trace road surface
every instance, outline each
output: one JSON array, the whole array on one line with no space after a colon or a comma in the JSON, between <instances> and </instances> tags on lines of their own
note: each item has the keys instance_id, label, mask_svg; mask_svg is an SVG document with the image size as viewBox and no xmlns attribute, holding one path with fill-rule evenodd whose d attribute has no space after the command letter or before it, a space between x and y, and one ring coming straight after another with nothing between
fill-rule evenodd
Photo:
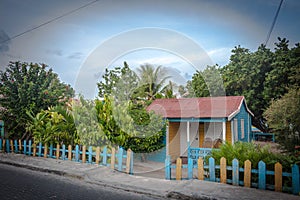
<instances>
[{"instance_id":1,"label":"road surface","mask_svg":"<svg viewBox=\"0 0 300 200\"><path fill-rule=\"evenodd\" d=\"M3 200L20 199L24 200L47 199L60 199L58 200L70 199L74 200L78 199L82 200L89 199L97 200L95 199L115 200L119 199L126 200L126 199L131 200L143 199L147 200L158 199L158 198L146 196L147 195L133 193L115 189L86 183L84 181L73 178L64 177L52 174L39 172L7 165L0 164L0 199Z\"/></svg>"}]
</instances>

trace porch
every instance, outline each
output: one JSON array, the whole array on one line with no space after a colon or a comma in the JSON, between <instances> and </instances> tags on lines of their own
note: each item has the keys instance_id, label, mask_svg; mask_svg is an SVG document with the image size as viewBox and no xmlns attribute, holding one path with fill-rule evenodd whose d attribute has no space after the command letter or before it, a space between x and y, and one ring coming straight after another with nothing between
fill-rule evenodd
<instances>
[{"instance_id":1,"label":"porch","mask_svg":"<svg viewBox=\"0 0 300 200\"><path fill-rule=\"evenodd\" d=\"M222 143L226 141L232 143L231 131L231 127L230 122L226 122L225 119L213 119L198 121L193 120L187 121L189 120L184 121L181 118L181 122L178 122L170 120L169 122L169 126L167 130L166 155L170 155L173 161L180 156L185 164L187 162L187 158L192 156L197 158L206 156L211 153L212 148L219 148Z\"/></svg>"}]
</instances>

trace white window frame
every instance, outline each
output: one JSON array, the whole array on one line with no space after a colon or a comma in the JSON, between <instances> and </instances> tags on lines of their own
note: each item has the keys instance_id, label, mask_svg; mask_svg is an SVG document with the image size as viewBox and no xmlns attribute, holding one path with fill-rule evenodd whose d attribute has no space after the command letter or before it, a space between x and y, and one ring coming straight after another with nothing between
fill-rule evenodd
<instances>
[{"instance_id":1,"label":"white window frame","mask_svg":"<svg viewBox=\"0 0 300 200\"><path fill-rule=\"evenodd\" d=\"M238 120L236 119L235 118L233 122L234 126L234 141L237 142L238 140Z\"/></svg>"},{"instance_id":2,"label":"white window frame","mask_svg":"<svg viewBox=\"0 0 300 200\"><path fill-rule=\"evenodd\" d=\"M240 120L241 126L241 139L244 139L245 137L245 123L244 119L242 119Z\"/></svg>"}]
</instances>

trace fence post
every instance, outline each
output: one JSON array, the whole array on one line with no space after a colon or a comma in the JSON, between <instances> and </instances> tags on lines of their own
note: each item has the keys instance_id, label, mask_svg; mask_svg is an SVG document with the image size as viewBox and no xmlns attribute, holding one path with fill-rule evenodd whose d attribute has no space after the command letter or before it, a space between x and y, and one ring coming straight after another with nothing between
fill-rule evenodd
<instances>
[{"instance_id":1,"label":"fence post","mask_svg":"<svg viewBox=\"0 0 300 200\"><path fill-rule=\"evenodd\" d=\"M299 176L299 166L296 164L295 163L292 167L292 190L293 194L298 195L300 191L300 185L299 181L300 183Z\"/></svg>"},{"instance_id":2,"label":"fence post","mask_svg":"<svg viewBox=\"0 0 300 200\"><path fill-rule=\"evenodd\" d=\"M62 146L62 157L61 155L63 161L64 160L66 159L66 147L64 143Z\"/></svg>"},{"instance_id":3,"label":"fence post","mask_svg":"<svg viewBox=\"0 0 300 200\"><path fill-rule=\"evenodd\" d=\"M2 146L2 138L0 138L0 151L1 151L3 147Z\"/></svg>"},{"instance_id":4,"label":"fence post","mask_svg":"<svg viewBox=\"0 0 300 200\"><path fill-rule=\"evenodd\" d=\"M15 152L16 153L18 153L18 149L17 140L14 140Z\"/></svg>"},{"instance_id":5,"label":"fence post","mask_svg":"<svg viewBox=\"0 0 300 200\"><path fill-rule=\"evenodd\" d=\"M177 158L176 163L176 180L181 180L182 176L182 162L181 158Z\"/></svg>"},{"instance_id":6,"label":"fence post","mask_svg":"<svg viewBox=\"0 0 300 200\"><path fill-rule=\"evenodd\" d=\"M115 148L113 147L111 151L111 169L114 169L115 165Z\"/></svg>"},{"instance_id":7,"label":"fence post","mask_svg":"<svg viewBox=\"0 0 300 200\"><path fill-rule=\"evenodd\" d=\"M193 179L193 160L190 158L188 158L188 179Z\"/></svg>"},{"instance_id":8,"label":"fence post","mask_svg":"<svg viewBox=\"0 0 300 200\"><path fill-rule=\"evenodd\" d=\"M56 159L59 159L60 155L60 145L58 143L56 146Z\"/></svg>"},{"instance_id":9,"label":"fence post","mask_svg":"<svg viewBox=\"0 0 300 200\"><path fill-rule=\"evenodd\" d=\"M239 161L237 159L233 159L232 164L232 185L234 185L238 186L239 184Z\"/></svg>"},{"instance_id":10,"label":"fence post","mask_svg":"<svg viewBox=\"0 0 300 200\"><path fill-rule=\"evenodd\" d=\"M9 139L6 139L6 150L8 154L10 151L10 146Z\"/></svg>"},{"instance_id":11,"label":"fence post","mask_svg":"<svg viewBox=\"0 0 300 200\"><path fill-rule=\"evenodd\" d=\"M53 156L53 144L51 142L49 150L50 152L49 153L49 157L52 158Z\"/></svg>"},{"instance_id":12,"label":"fence post","mask_svg":"<svg viewBox=\"0 0 300 200\"><path fill-rule=\"evenodd\" d=\"M121 147L119 147L118 154L118 171L122 171L123 159L123 148Z\"/></svg>"},{"instance_id":13,"label":"fence post","mask_svg":"<svg viewBox=\"0 0 300 200\"><path fill-rule=\"evenodd\" d=\"M198 179L200 180L204 180L204 162L202 158L200 157L198 160Z\"/></svg>"},{"instance_id":14,"label":"fence post","mask_svg":"<svg viewBox=\"0 0 300 200\"><path fill-rule=\"evenodd\" d=\"M75 161L78 162L79 162L79 145L77 144L75 148Z\"/></svg>"},{"instance_id":15,"label":"fence post","mask_svg":"<svg viewBox=\"0 0 300 200\"><path fill-rule=\"evenodd\" d=\"M130 154L131 154L130 165L130 170L129 174L133 174L133 168L134 160L133 151L131 151Z\"/></svg>"},{"instance_id":16,"label":"fence post","mask_svg":"<svg viewBox=\"0 0 300 200\"><path fill-rule=\"evenodd\" d=\"M31 156L32 151L31 147L32 149L32 142L33 141L29 140L28 149L28 155Z\"/></svg>"},{"instance_id":17,"label":"fence post","mask_svg":"<svg viewBox=\"0 0 300 200\"><path fill-rule=\"evenodd\" d=\"M215 159L211 157L209 159L209 176L210 176L209 180L214 182L216 181L215 172Z\"/></svg>"},{"instance_id":18,"label":"fence post","mask_svg":"<svg viewBox=\"0 0 300 200\"><path fill-rule=\"evenodd\" d=\"M88 158L88 162L92 164L92 148L93 147L89 146L89 150L87 151L89 151Z\"/></svg>"},{"instance_id":19,"label":"fence post","mask_svg":"<svg viewBox=\"0 0 300 200\"><path fill-rule=\"evenodd\" d=\"M266 164L262 161L261 160L258 164L258 182L259 180L258 184L258 188L260 189L264 189L265 191L266 187Z\"/></svg>"},{"instance_id":20,"label":"fence post","mask_svg":"<svg viewBox=\"0 0 300 200\"><path fill-rule=\"evenodd\" d=\"M99 145L96 149L96 159L95 163L98 165L100 161L100 148Z\"/></svg>"},{"instance_id":21,"label":"fence post","mask_svg":"<svg viewBox=\"0 0 300 200\"><path fill-rule=\"evenodd\" d=\"M165 161L165 178L166 180L170 180L171 178L171 168L170 167L171 163L170 158L171 160L170 155L167 155Z\"/></svg>"},{"instance_id":22,"label":"fence post","mask_svg":"<svg viewBox=\"0 0 300 200\"><path fill-rule=\"evenodd\" d=\"M282 166L278 161L275 165L275 173L274 171L275 175L275 191L280 192L282 191Z\"/></svg>"},{"instance_id":23,"label":"fence post","mask_svg":"<svg viewBox=\"0 0 300 200\"><path fill-rule=\"evenodd\" d=\"M248 160L247 159L244 163L244 187L249 187L250 189L251 185L251 162Z\"/></svg>"},{"instance_id":24,"label":"fence post","mask_svg":"<svg viewBox=\"0 0 300 200\"><path fill-rule=\"evenodd\" d=\"M11 152L14 153L14 151L13 140L10 140Z\"/></svg>"},{"instance_id":25,"label":"fence post","mask_svg":"<svg viewBox=\"0 0 300 200\"><path fill-rule=\"evenodd\" d=\"M44 158L47 158L48 150L48 144L46 142L44 145Z\"/></svg>"},{"instance_id":26,"label":"fence post","mask_svg":"<svg viewBox=\"0 0 300 200\"><path fill-rule=\"evenodd\" d=\"M40 141L39 146L38 156L41 157L42 153L42 145Z\"/></svg>"},{"instance_id":27,"label":"fence post","mask_svg":"<svg viewBox=\"0 0 300 200\"><path fill-rule=\"evenodd\" d=\"M106 167L107 163L107 147L106 145L103 149L103 162L102 160L103 165L105 165Z\"/></svg>"},{"instance_id":28,"label":"fence post","mask_svg":"<svg viewBox=\"0 0 300 200\"><path fill-rule=\"evenodd\" d=\"M22 144L20 138L19 141L19 150L21 154L22 148Z\"/></svg>"},{"instance_id":29,"label":"fence post","mask_svg":"<svg viewBox=\"0 0 300 200\"><path fill-rule=\"evenodd\" d=\"M3 148L3 152L5 152L5 146L6 140L4 138L2 142Z\"/></svg>"},{"instance_id":30,"label":"fence post","mask_svg":"<svg viewBox=\"0 0 300 200\"><path fill-rule=\"evenodd\" d=\"M72 147L70 144L68 147L68 160L70 160L71 162L72 158Z\"/></svg>"},{"instance_id":31,"label":"fence post","mask_svg":"<svg viewBox=\"0 0 300 200\"><path fill-rule=\"evenodd\" d=\"M220 182L226 184L227 180L227 171L226 158L222 157L220 161Z\"/></svg>"},{"instance_id":32,"label":"fence post","mask_svg":"<svg viewBox=\"0 0 300 200\"><path fill-rule=\"evenodd\" d=\"M82 148L82 163L86 163L86 147L85 144Z\"/></svg>"},{"instance_id":33,"label":"fence post","mask_svg":"<svg viewBox=\"0 0 300 200\"><path fill-rule=\"evenodd\" d=\"M126 173L129 174L130 173L131 161L131 155L132 157L131 153L131 149L129 149L128 148L127 152L126 156L127 154L126 161Z\"/></svg>"},{"instance_id":34,"label":"fence post","mask_svg":"<svg viewBox=\"0 0 300 200\"><path fill-rule=\"evenodd\" d=\"M27 141L25 139L23 142L23 151L24 155L26 155L27 145Z\"/></svg>"},{"instance_id":35,"label":"fence post","mask_svg":"<svg viewBox=\"0 0 300 200\"><path fill-rule=\"evenodd\" d=\"M33 147L33 155L35 158L36 154L36 144L34 142Z\"/></svg>"}]
</instances>

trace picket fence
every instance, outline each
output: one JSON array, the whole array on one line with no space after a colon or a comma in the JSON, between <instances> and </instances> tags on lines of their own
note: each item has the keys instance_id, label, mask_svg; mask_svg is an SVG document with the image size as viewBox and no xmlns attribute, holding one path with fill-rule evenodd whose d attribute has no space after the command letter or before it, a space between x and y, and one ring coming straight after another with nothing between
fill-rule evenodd
<instances>
[{"instance_id":1,"label":"picket fence","mask_svg":"<svg viewBox=\"0 0 300 200\"><path fill-rule=\"evenodd\" d=\"M96 147L88 146L90 147L76 145L74 149L71 145L67 146L57 144L55 148L52 143L51 145L41 143L35 144L31 140L27 141L3 139L0 138L0 151L10 153L20 153L25 155L41 157L48 158L52 158L92 164L107 166L113 169L130 174L133 174L133 153L130 149L126 151L119 147L117 151L115 148L108 149L106 146L102 148L102 153L100 147Z\"/></svg>"},{"instance_id":2,"label":"picket fence","mask_svg":"<svg viewBox=\"0 0 300 200\"><path fill-rule=\"evenodd\" d=\"M211 157L209 159L208 165L205 164L203 159L199 158L196 163L190 157L187 164L182 164L182 159L177 157L176 163L172 163L170 156L167 156L165 163L165 178L168 180L178 180L198 178L200 180L206 180L210 181L230 184L238 186L252 187L265 190L268 189L277 191L282 193L282 191L292 193L296 195L300 195L299 181L299 166L295 164L292 167L291 172L282 172L282 166L279 162L275 164L275 171L269 171L266 169L266 165L262 160L258 164L258 169L251 169L251 162L248 160L244 162L244 168L239 168L239 162L236 158L232 162L232 166L227 166L226 162L226 158L222 157L220 161L220 165L215 165L215 159ZM194 176L194 171L198 172ZM187 175L183 178L183 174ZM175 178L171 176L175 174ZM283 179L284 181L284 188L283 185Z\"/></svg>"}]
</instances>

